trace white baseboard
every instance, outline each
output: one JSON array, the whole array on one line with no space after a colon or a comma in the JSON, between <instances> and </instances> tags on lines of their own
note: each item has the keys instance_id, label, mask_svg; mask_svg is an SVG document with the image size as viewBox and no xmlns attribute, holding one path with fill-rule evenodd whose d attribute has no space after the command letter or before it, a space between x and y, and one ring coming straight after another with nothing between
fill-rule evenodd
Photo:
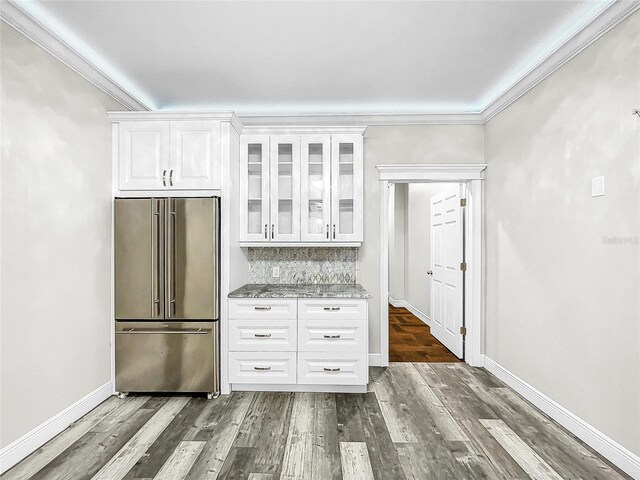
<instances>
[{"instance_id":1,"label":"white baseboard","mask_svg":"<svg viewBox=\"0 0 640 480\"><path fill-rule=\"evenodd\" d=\"M393 306L397 308L406 308L406 302L403 300L394 299L393 297L389 296L388 299L389 303Z\"/></svg>"},{"instance_id":2,"label":"white baseboard","mask_svg":"<svg viewBox=\"0 0 640 480\"><path fill-rule=\"evenodd\" d=\"M113 383L109 381L54 416L44 422L10 444L0 450L0 474L6 471L64 430L71 424L89 412L108 398L113 395Z\"/></svg>"},{"instance_id":3,"label":"white baseboard","mask_svg":"<svg viewBox=\"0 0 640 480\"><path fill-rule=\"evenodd\" d=\"M535 388L508 370L485 355L484 360L484 365L486 369L512 388L534 405L610 461L635 479L640 479L640 457L624 447Z\"/></svg>"},{"instance_id":4,"label":"white baseboard","mask_svg":"<svg viewBox=\"0 0 640 480\"><path fill-rule=\"evenodd\" d=\"M369 356L369 366L373 366L376 367L381 365L381 354L377 353L370 353Z\"/></svg>"}]
</instances>

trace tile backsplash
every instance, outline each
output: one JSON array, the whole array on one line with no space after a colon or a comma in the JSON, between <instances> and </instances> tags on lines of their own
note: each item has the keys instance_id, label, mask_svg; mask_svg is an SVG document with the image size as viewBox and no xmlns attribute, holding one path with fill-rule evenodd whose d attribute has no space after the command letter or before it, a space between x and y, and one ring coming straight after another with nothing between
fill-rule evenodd
<instances>
[{"instance_id":1,"label":"tile backsplash","mask_svg":"<svg viewBox=\"0 0 640 480\"><path fill-rule=\"evenodd\" d=\"M249 283L272 284L352 284L357 283L358 260L358 249L350 247L301 247L269 248L249 248ZM279 267L279 277L273 278L273 267Z\"/></svg>"}]
</instances>

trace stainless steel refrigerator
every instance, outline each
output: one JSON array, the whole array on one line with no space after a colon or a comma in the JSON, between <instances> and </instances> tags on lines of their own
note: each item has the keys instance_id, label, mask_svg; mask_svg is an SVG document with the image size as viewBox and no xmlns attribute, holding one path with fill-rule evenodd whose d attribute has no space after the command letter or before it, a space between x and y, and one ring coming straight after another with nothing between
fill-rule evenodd
<instances>
[{"instance_id":1,"label":"stainless steel refrigerator","mask_svg":"<svg viewBox=\"0 0 640 480\"><path fill-rule=\"evenodd\" d=\"M219 393L219 197L202 198L155 198L115 199L115 373L116 391L121 393L138 392L206 392L210 397Z\"/></svg>"}]
</instances>

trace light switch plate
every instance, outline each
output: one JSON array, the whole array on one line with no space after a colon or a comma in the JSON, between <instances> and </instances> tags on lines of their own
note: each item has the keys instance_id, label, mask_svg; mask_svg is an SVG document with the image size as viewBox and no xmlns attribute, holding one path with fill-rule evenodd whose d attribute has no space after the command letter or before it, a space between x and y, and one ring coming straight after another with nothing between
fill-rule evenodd
<instances>
[{"instance_id":1,"label":"light switch plate","mask_svg":"<svg viewBox=\"0 0 640 480\"><path fill-rule=\"evenodd\" d=\"M591 183L592 197L605 196L605 176L592 177Z\"/></svg>"},{"instance_id":2,"label":"light switch plate","mask_svg":"<svg viewBox=\"0 0 640 480\"><path fill-rule=\"evenodd\" d=\"M279 278L280 270L278 266L274 266L273 268L272 266L272 277L275 278Z\"/></svg>"}]
</instances>

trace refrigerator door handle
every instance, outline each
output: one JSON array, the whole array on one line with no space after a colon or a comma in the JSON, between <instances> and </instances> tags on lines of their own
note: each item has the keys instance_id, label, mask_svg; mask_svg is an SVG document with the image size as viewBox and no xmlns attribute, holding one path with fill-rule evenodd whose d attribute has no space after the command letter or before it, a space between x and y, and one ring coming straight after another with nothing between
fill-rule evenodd
<instances>
[{"instance_id":1,"label":"refrigerator door handle","mask_svg":"<svg viewBox=\"0 0 640 480\"><path fill-rule=\"evenodd\" d=\"M162 209L162 202L159 200L154 200L154 210L153 214L154 218L154 228L152 242L152 250L155 249L153 257L155 262L154 269L154 285L152 312L152 317L157 318L162 317L161 306L162 274L162 270L161 266L162 262L162 238L161 234L162 228L162 221L161 217Z\"/></svg>"},{"instance_id":2,"label":"refrigerator door handle","mask_svg":"<svg viewBox=\"0 0 640 480\"><path fill-rule=\"evenodd\" d=\"M176 240L176 206L175 199L170 198L166 200L168 204L167 241L166 270L167 296L168 300L166 316L170 319L176 312L175 284Z\"/></svg>"}]
</instances>

